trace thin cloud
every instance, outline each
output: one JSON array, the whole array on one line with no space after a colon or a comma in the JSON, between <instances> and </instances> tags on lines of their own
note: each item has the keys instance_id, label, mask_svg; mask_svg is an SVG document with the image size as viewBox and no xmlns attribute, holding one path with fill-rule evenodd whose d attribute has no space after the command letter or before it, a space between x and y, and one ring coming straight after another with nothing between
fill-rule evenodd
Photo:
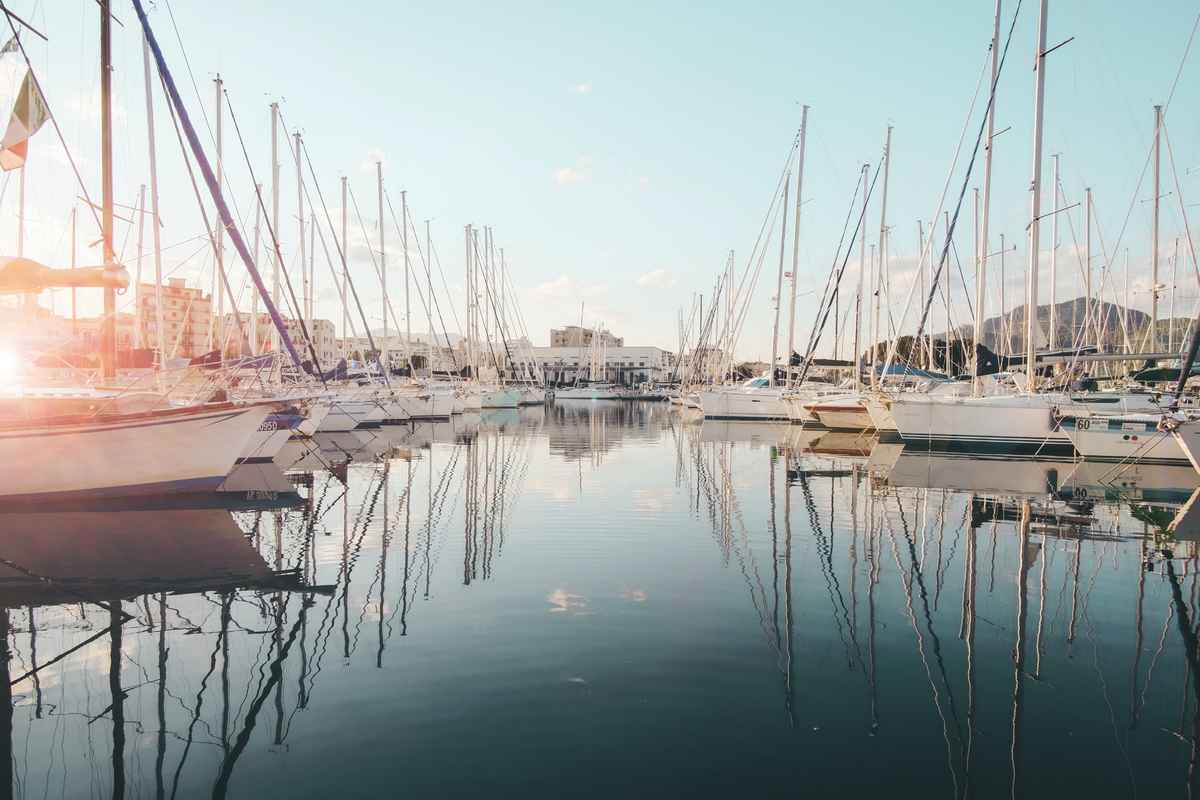
<instances>
[{"instance_id":1,"label":"thin cloud","mask_svg":"<svg viewBox=\"0 0 1200 800\"><path fill-rule=\"evenodd\" d=\"M564 274L553 280L544 282L531 289L533 294L538 300L589 298L604 295L607 291L607 287L602 284L583 286L578 284L568 276Z\"/></svg>"},{"instance_id":2,"label":"thin cloud","mask_svg":"<svg viewBox=\"0 0 1200 800\"><path fill-rule=\"evenodd\" d=\"M659 268L646 273L640 276L636 281L637 285L644 288L665 289L673 287L676 282L676 278L672 273L665 269Z\"/></svg>"},{"instance_id":3,"label":"thin cloud","mask_svg":"<svg viewBox=\"0 0 1200 800\"><path fill-rule=\"evenodd\" d=\"M582 82L571 87L570 91L575 94L582 95L589 95L592 91L592 84L589 82Z\"/></svg>"},{"instance_id":4,"label":"thin cloud","mask_svg":"<svg viewBox=\"0 0 1200 800\"><path fill-rule=\"evenodd\" d=\"M560 167L554 171L554 180L557 185L566 186L590 182L591 178L591 158L582 155L573 166Z\"/></svg>"}]
</instances>

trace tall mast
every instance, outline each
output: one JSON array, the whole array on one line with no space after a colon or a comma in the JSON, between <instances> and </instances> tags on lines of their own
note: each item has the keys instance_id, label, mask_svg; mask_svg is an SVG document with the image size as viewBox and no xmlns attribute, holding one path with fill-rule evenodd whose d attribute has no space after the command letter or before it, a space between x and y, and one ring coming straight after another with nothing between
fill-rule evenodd
<instances>
[{"instance_id":1,"label":"tall mast","mask_svg":"<svg viewBox=\"0 0 1200 800\"><path fill-rule=\"evenodd\" d=\"M304 192L302 166L302 137L298 131L293 134L295 153L295 161L297 185L297 212L299 255L298 265L302 276L302 307L299 311L299 316L303 319L310 336L312 336L311 324L311 307L312 291L308 272L305 231Z\"/></svg>"},{"instance_id":2,"label":"tall mast","mask_svg":"<svg viewBox=\"0 0 1200 800\"><path fill-rule=\"evenodd\" d=\"M1170 317L1168 337L1168 352L1174 351L1175 310L1176 288L1179 247L1179 237L1176 236L1174 244L1174 254L1172 260L1172 275L1169 313Z\"/></svg>"},{"instance_id":3,"label":"tall mast","mask_svg":"<svg viewBox=\"0 0 1200 800\"><path fill-rule=\"evenodd\" d=\"M71 213L71 240L70 263L71 270L76 268L77 242L77 207L73 205ZM71 293L71 304L72 338L77 335L77 320L76 289L72 286Z\"/></svg>"},{"instance_id":4,"label":"tall mast","mask_svg":"<svg viewBox=\"0 0 1200 800\"><path fill-rule=\"evenodd\" d=\"M25 227L25 190L26 164L22 163L19 169L18 180L18 213L17 236L17 258L24 257ZM32 319L33 310L37 303L37 294L32 292L24 294L23 303L25 313Z\"/></svg>"},{"instance_id":5,"label":"tall mast","mask_svg":"<svg viewBox=\"0 0 1200 800\"><path fill-rule=\"evenodd\" d=\"M1152 299L1151 322L1149 348L1151 352L1158 352L1157 339L1159 276L1159 237L1160 215L1160 146L1162 122L1162 105L1154 105L1155 118L1154 139L1154 188L1152 238L1152 274L1151 293Z\"/></svg>"},{"instance_id":6,"label":"tall mast","mask_svg":"<svg viewBox=\"0 0 1200 800\"><path fill-rule=\"evenodd\" d=\"M928 296L928 280L931 276L931 270L924 257L926 250L923 223L918 219L919 260L918 269L920 276L920 287L923 304ZM933 371L932 350L932 324L925 332L925 341L914 343L920 345L924 351L926 369ZM933 236L933 230L931 225L929 240L929 261L932 262Z\"/></svg>"},{"instance_id":7,"label":"tall mast","mask_svg":"<svg viewBox=\"0 0 1200 800\"><path fill-rule=\"evenodd\" d=\"M145 184L139 187L137 210L138 217L136 262L134 290L135 302L134 329L134 347L139 349L143 348L143 335L141 325L141 295L144 230L145 206Z\"/></svg>"},{"instance_id":8,"label":"tall mast","mask_svg":"<svg viewBox=\"0 0 1200 800\"><path fill-rule=\"evenodd\" d=\"M854 372L854 386L855 392L861 390L861 371L858 366L861 343L861 319L862 297L867 266L866 257L866 238L865 229L860 239L859 283L855 301L855 321L852 359L855 363ZM868 196L869 164L864 163L862 169L863 192L862 213L862 219L865 223L868 206Z\"/></svg>"},{"instance_id":9,"label":"tall mast","mask_svg":"<svg viewBox=\"0 0 1200 800\"><path fill-rule=\"evenodd\" d=\"M143 37L143 64L147 122L152 238L154 251L156 327L156 345L160 370L165 366L165 340L162 283L161 234L159 218L159 205L154 114L153 90L149 42Z\"/></svg>"},{"instance_id":10,"label":"tall mast","mask_svg":"<svg viewBox=\"0 0 1200 800\"><path fill-rule=\"evenodd\" d=\"M1035 94L1033 160L1030 190L1030 218L1028 244L1028 292L1026 312L1026 370L1028 378L1028 391L1033 394L1037 392L1035 362L1037 321L1040 232L1042 143L1043 138L1046 34L1048 0L1041 0L1038 27L1037 54L1035 62Z\"/></svg>"},{"instance_id":11,"label":"tall mast","mask_svg":"<svg viewBox=\"0 0 1200 800\"><path fill-rule=\"evenodd\" d=\"M945 366L947 375L952 375L952 356L951 333L952 329L951 314L951 302L952 284L950 271L948 267L944 272L945 276L945 304L946 318L945 341ZM949 211L945 211L944 216L944 223L947 238L951 237L951 231Z\"/></svg>"},{"instance_id":12,"label":"tall mast","mask_svg":"<svg viewBox=\"0 0 1200 800\"><path fill-rule=\"evenodd\" d=\"M974 333L972 339L972 352L968 354L964 351L964 355L970 359L969 366L972 372L973 379L972 383L973 393L977 392L978 382L977 356L978 352L975 347L979 339L978 333L981 323L982 315L978 313L978 301L983 292L981 280L981 271L982 260L985 254L981 249L980 238L980 192L978 187L973 187L973 237L975 281L976 291L976 316L974 320ZM964 285L964 296L967 291Z\"/></svg>"},{"instance_id":13,"label":"tall mast","mask_svg":"<svg viewBox=\"0 0 1200 800\"><path fill-rule=\"evenodd\" d=\"M776 382L776 368L778 353L778 345L783 273L786 244L786 235L788 204L791 174L789 170L785 179L782 215L782 223L780 243L780 251L775 309L774 327L772 343L772 354L770 364L770 370L769 385L774 386Z\"/></svg>"},{"instance_id":14,"label":"tall mast","mask_svg":"<svg viewBox=\"0 0 1200 800\"><path fill-rule=\"evenodd\" d=\"M223 355L225 346L225 322L224 318L225 298L224 265L224 227L218 214L214 219L215 235L215 265L213 279L215 285L217 302L216 318L210 326L210 349L220 349ZM223 169L222 94L223 81L218 73L214 80L216 165L216 176L218 193L223 191L224 176ZM211 339L215 330L216 347Z\"/></svg>"},{"instance_id":15,"label":"tall mast","mask_svg":"<svg viewBox=\"0 0 1200 800\"><path fill-rule=\"evenodd\" d=\"M409 368L410 381L415 378L411 356L412 346L410 293L410 262L408 250L408 217L406 197L406 191L401 191L402 207L402 245L404 262L405 278L406 345L405 350Z\"/></svg>"},{"instance_id":16,"label":"tall mast","mask_svg":"<svg viewBox=\"0 0 1200 800\"><path fill-rule=\"evenodd\" d=\"M427 318L427 328L429 336L429 354L428 373L431 380L434 376L433 364L435 351L434 344L435 338L432 314L433 295L431 269L432 259L430 220L426 219L425 223L426 231L426 256L427 278L427 300L426 304Z\"/></svg>"},{"instance_id":17,"label":"tall mast","mask_svg":"<svg viewBox=\"0 0 1200 800\"><path fill-rule=\"evenodd\" d=\"M473 290L472 282L471 227L468 223L464 228L464 233L466 276L465 351L472 378L476 378L473 357L473 350L471 342L472 330L472 294Z\"/></svg>"},{"instance_id":18,"label":"tall mast","mask_svg":"<svg viewBox=\"0 0 1200 800\"><path fill-rule=\"evenodd\" d=\"M25 225L25 216L24 212L25 202L25 180L26 168L24 163L19 167L18 180L18 213L17 236L17 257L20 258L24 256ZM31 305L30 296L26 295L26 305Z\"/></svg>"},{"instance_id":19,"label":"tall mast","mask_svg":"<svg viewBox=\"0 0 1200 800\"><path fill-rule=\"evenodd\" d=\"M112 71L110 5L109 0L99 0L100 10L101 159L102 207L102 238L104 263L106 267L116 262L113 244L113 210L114 204L113 185L112 143L111 75ZM102 377L106 379L116 378L115 354L116 342L116 310L115 289L107 285L103 290L103 311L102 330L100 338Z\"/></svg>"},{"instance_id":20,"label":"tall mast","mask_svg":"<svg viewBox=\"0 0 1200 800\"><path fill-rule=\"evenodd\" d=\"M258 328L259 306L259 296L257 291L252 291L251 296L251 306L249 332L249 347L252 354L257 354L259 350ZM256 269L258 269L260 248L262 207L260 203L255 202L254 242L253 259ZM256 184L256 197L261 196L262 184Z\"/></svg>"},{"instance_id":21,"label":"tall mast","mask_svg":"<svg viewBox=\"0 0 1200 800\"><path fill-rule=\"evenodd\" d=\"M386 350L389 333L388 322L388 305L386 271L387 267L386 258L386 245L383 209L383 189L382 166L381 161L376 161L379 232L380 268L382 292L383 316L383 346Z\"/></svg>"},{"instance_id":22,"label":"tall mast","mask_svg":"<svg viewBox=\"0 0 1200 800\"><path fill-rule=\"evenodd\" d=\"M878 384L875 368L876 341L883 333L880 324L880 308L885 281L884 277L886 269L886 252L885 245L887 218L888 181L890 166L890 146L893 127L889 125L886 131L883 158L883 178L878 246L879 268L875 276L874 301L870 365L872 386L877 388Z\"/></svg>"},{"instance_id":23,"label":"tall mast","mask_svg":"<svg viewBox=\"0 0 1200 800\"><path fill-rule=\"evenodd\" d=\"M991 71L983 179L982 202L978 243L978 273L976 291L974 339L975 353L981 343L983 331L982 327L985 319L987 262L989 254L989 221L991 189L994 127L996 99L995 95L998 71L1001 8L1002 0L996 0L991 48ZM981 389L978 373L978 357L973 359L975 376L973 391L977 396Z\"/></svg>"},{"instance_id":24,"label":"tall mast","mask_svg":"<svg viewBox=\"0 0 1200 800\"><path fill-rule=\"evenodd\" d=\"M1011 348L1010 327L1011 321L1008 317L1005 288L1006 279L1005 256L1005 235L1000 233L1000 286L1001 324L1003 334L1004 350L1004 355L1011 355Z\"/></svg>"},{"instance_id":25,"label":"tall mast","mask_svg":"<svg viewBox=\"0 0 1200 800\"><path fill-rule=\"evenodd\" d=\"M316 245L317 219L315 211L310 211L308 263L310 295L309 300L307 325L310 336L316 339L315 320L315 302L317 295L315 261L316 263Z\"/></svg>"},{"instance_id":26,"label":"tall mast","mask_svg":"<svg viewBox=\"0 0 1200 800\"><path fill-rule=\"evenodd\" d=\"M1057 270L1058 228L1060 170L1060 154L1052 154L1053 171L1052 178L1052 202L1050 266L1049 273L1049 293L1048 346L1053 351L1057 346L1056 326L1057 322L1056 305Z\"/></svg>"},{"instance_id":27,"label":"tall mast","mask_svg":"<svg viewBox=\"0 0 1200 800\"><path fill-rule=\"evenodd\" d=\"M792 378L791 358L794 351L795 317L799 259L801 210L803 203L803 183L805 159L806 131L809 106L803 105L800 131L794 228L793 233L793 252L789 307L788 347L786 357L788 365L787 374L787 384L791 386Z\"/></svg>"},{"instance_id":28,"label":"tall mast","mask_svg":"<svg viewBox=\"0 0 1200 800\"><path fill-rule=\"evenodd\" d=\"M501 341L505 346L508 338L507 325L506 302L505 282L506 284L506 264L504 248L500 248L500 269L499 288L498 292L499 296L500 330Z\"/></svg>"},{"instance_id":29,"label":"tall mast","mask_svg":"<svg viewBox=\"0 0 1200 800\"><path fill-rule=\"evenodd\" d=\"M1132 344L1129 337L1129 248L1125 248L1124 271L1124 292L1122 318L1126 348L1126 353L1132 353Z\"/></svg>"},{"instance_id":30,"label":"tall mast","mask_svg":"<svg viewBox=\"0 0 1200 800\"><path fill-rule=\"evenodd\" d=\"M1092 238L1091 234L1092 212L1092 189L1088 186L1085 190L1085 238L1086 242L1085 249L1085 301L1084 340L1086 344L1086 335L1089 326L1093 326L1096 333L1096 347L1100 347L1099 326L1094 324L1092 318L1092 254L1091 250Z\"/></svg>"},{"instance_id":31,"label":"tall mast","mask_svg":"<svg viewBox=\"0 0 1200 800\"><path fill-rule=\"evenodd\" d=\"M341 236L343 257L341 281L342 312L342 330L344 357L350 352L349 341L348 304L346 299L348 266L344 255L348 247L347 234L347 176L341 176Z\"/></svg>"},{"instance_id":32,"label":"tall mast","mask_svg":"<svg viewBox=\"0 0 1200 800\"><path fill-rule=\"evenodd\" d=\"M280 164L278 156L278 142L279 110L278 103L272 102L271 107L271 147L272 169L272 217L271 226L277 237L279 230L280 200L279 196L280 186ZM272 248L272 302L277 309L279 307L281 267L278 248ZM272 350L277 352L282 345L279 331L272 325Z\"/></svg>"}]
</instances>

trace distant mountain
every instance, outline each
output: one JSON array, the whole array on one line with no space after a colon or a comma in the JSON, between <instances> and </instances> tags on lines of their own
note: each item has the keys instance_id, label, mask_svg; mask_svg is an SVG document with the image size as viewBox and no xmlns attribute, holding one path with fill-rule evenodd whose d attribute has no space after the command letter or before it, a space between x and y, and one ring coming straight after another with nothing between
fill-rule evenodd
<instances>
[{"instance_id":1,"label":"distant mountain","mask_svg":"<svg viewBox=\"0 0 1200 800\"><path fill-rule=\"evenodd\" d=\"M1156 342L1148 341L1150 316L1144 312L1105 302L1092 301L1093 319L1100 319L1100 337L1091 326L1083 333L1086 304L1084 297L1056 304L1056 349L1069 349L1076 344L1094 346L1099 337L1101 353L1125 352L1127 335L1132 352L1179 352L1182 348L1191 320L1184 318L1158 320ZM982 344L997 355L1024 355L1026 348L1026 306L1022 305L1010 310L1007 314L988 317L982 324ZM951 373L960 374L969 368L974 330L973 324L964 324L955 331L951 354ZM1037 312L1036 350L1049 349L1050 305L1040 305ZM934 369L945 370L945 332L933 331L934 349ZM908 359L916 351L923 353L925 348L914 348L913 335L897 337L897 351L901 359ZM875 361L883 360L888 348L887 341L875 344ZM925 364L925 355L913 356L915 363Z\"/></svg>"},{"instance_id":2,"label":"distant mountain","mask_svg":"<svg viewBox=\"0 0 1200 800\"><path fill-rule=\"evenodd\" d=\"M1150 315L1136 309L1126 309L1117 304L1092 300L1093 319L1100 319L1100 345L1103 352L1115 352L1125 348L1126 329L1134 350L1157 351L1179 350L1190 320L1185 318L1175 318L1173 345L1169 345L1172 327L1170 319L1159 319L1157 329L1157 337L1152 344L1147 338L1150 321ZM982 326L982 343L995 352L1023 352L1026 348L1026 305L1020 305L1006 314L987 317ZM1089 329L1084 337L1082 330L1086 318L1087 300L1081 297L1055 305L1056 329L1055 346L1066 349L1078 340L1092 346L1098 340L1094 329ZM1037 306L1037 349L1049 348L1050 304ZM957 335L969 340L974 334L973 325L962 325ZM1125 313L1125 328L1121 323Z\"/></svg>"}]
</instances>

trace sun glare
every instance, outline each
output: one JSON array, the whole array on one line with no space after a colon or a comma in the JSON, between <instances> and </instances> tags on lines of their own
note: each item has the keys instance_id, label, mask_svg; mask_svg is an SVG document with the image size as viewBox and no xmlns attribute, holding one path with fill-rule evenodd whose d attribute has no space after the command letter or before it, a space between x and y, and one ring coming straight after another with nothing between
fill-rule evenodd
<instances>
[{"instance_id":1,"label":"sun glare","mask_svg":"<svg viewBox=\"0 0 1200 800\"><path fill-rule=\"evenodd\" d=\"M21 382L21 361L17 354L9 350L0 349L0 387L6 387L16 385Z\"/></svg>"}]
</instances>

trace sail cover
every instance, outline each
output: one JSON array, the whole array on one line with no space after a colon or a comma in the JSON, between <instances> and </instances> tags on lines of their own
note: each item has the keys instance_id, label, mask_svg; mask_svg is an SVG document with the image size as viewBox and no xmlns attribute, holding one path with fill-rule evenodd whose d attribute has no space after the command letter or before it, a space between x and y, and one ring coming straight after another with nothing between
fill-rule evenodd
<instances>
[{"instance_id":1,"label":"sail cover","mask_svg":"<svg viewBox=\"0 0 1200 800\"><path fill-rule=\"evenodd\" d=\"M47 105L34 77L21 55L17 39L13 37L0 50L0 114L9 109L9 118L0 143L0 169L7 171L19 168L25 163L29 139L45 122L49 116Z\"/></svg>"}]
</instances>

